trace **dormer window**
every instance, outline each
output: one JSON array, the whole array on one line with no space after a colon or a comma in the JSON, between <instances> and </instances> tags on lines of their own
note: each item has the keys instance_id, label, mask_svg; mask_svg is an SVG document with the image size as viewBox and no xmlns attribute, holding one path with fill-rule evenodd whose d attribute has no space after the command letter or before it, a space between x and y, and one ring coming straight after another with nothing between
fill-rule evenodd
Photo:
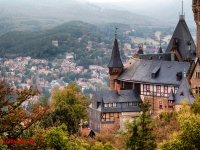
<instances>
[{"instance_id":1,"label":"dormer window","mask_svg":"<svg viewBox=\"0 0 200 150\"><path fill-rule=\"evenodd\" d=\"M138 102L127 102L126 105L126 107L134 107L138 106Z\"/></svg>"},{"instance_id":2,"label":"dormer window","mask_svg":"<svg viewBox=\"0 0 200 150\"><path fill-rule=\"evenodd\" d=\"M176 75L177 79L177 81L180 81L182 78L182 72L178 72Z\"/></svg>"},{"instance_id":3,"label":"dormer window","mask_svg":"<svg viewBox=\"0 0 200 150\"><path fill-rule=\"evenodd\" d=\"M117 103L105 103L104 106L106 108L112 108L117 107Z\"/></svg>"},{"instance_id":4,"label":"dormer window","mask_svg":"<svg viewBox=\"0 0 200 150\"><path fill-rule=\"evenodd\" d=\"M181 92L180 96L184 96L184 94L185 93Z\"/></svg>"},{"instance_id":5,"label":"dormer window","mask_svg":"<svg viewBox=\"0 0 200 150\"><path fill-rule=\"evenodd\" d=\"M109 107L109 103L105 103L104 106L105 108Z\"/></svg>"},{"instance_id":6,"label":"dormer window","mask_svg":"<svg viewBox=\"0 0 200 150\"><path fill-rule=\"evenodd\" d=\"M152 77L151 75L152 79L155 79L157 76L159 72L160 68L160 66L156 66L158 67L155 67L153 71L151 73Z\"/></svg>"},{"instance_id":7,"label":"dormer window","mask_svg":"<svg viewBox=\"0 0 200 150\"><path fill-rule=\"evenodd\" d=\"M155 79L155 73L152 73L152 79Z\"/></svg>"}]
</instances>

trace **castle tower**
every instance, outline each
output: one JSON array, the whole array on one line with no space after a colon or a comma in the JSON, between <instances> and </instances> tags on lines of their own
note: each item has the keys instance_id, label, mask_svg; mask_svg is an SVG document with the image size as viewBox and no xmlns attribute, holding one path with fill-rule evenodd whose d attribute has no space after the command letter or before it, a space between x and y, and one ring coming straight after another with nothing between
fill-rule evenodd
<instances>
[{"instance_id":1,"label":"castle tower","mask_svg":"<svg viewBox=\"0 0 200 150\"><path fill-rule=\"evenodd\" d=\"M195 60L196 56L196 47L193 39L186 22L185 19L185 14L183 12L183 1L182 4L182 11L180 15L179 16L179 20L177 25L175 29L169 44L166 50L167 53L169 53L173 51L175 55L176 56L178 61L188 61L188 56L191 60ZM176 50L174 47L174 40L176 40ZM190 48L189 52L188 49L188 48ZM190 51L190 55L189 53Z\"/></svg>"},{"instance_id":2,"label":"castle tower","mask_svg":"<svg viewBox=\"0 0 200 150\"><path fill-rule=\"evenodd\" d=\"M117 29L116 27L115 36L114 45L112 51L112 53L110 61L108 65L110 77L110 90L115 90L115 81L120 74L122 73L123 69L123 63L122 63L119 51L118 42L116 38L117 34Z\"/></svg>"},{"instance_id":3,"label":"castle tower","mask_svg":"<svg viewBox=\"0 0 200 150\"><path fill-rule=\"evenodd\" d=\"M196 22L197 28L197 33L196 37L197 45L196 57L200 58L200 0L193 0L192 3L192 8L194 15L194 21Z\"/></svg>"}]
</instances>

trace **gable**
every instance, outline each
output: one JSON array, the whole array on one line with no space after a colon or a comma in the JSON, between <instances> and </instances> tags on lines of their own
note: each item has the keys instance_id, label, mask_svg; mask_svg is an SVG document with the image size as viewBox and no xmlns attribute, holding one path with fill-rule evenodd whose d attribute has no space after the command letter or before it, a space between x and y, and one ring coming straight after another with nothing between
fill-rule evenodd
<instances>
[{"instance_id":1,"label":"gable","mask_svg":"<svg viewBox=\"0 0 200 150\"><path fill-rule=\"evenodd\" d=\"M187 59L188 49L188 42L191 41L191 56L193 60L195 59L196 55L195 56L196 52L196 47L193 39L186 23L185 20L179 20L179 21L176 27L169 44L166 50L166 52L171 52L171 51L173 47L173 39L176 38L177 38L178 42L178 46L177 49L182 59L182 60L186 60Z\"/></svg>"}]
</instances>

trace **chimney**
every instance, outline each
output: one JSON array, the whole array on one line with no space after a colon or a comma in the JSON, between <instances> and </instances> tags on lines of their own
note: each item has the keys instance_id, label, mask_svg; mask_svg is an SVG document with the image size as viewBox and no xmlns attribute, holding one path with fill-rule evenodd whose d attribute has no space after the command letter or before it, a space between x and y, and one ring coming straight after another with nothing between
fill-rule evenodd
<instances>
[{"instance_id":1,"label":"chimney","mask_svg":"<svg viewBox=\"0 0 200 150\"><path fill-rule=\"evenodd\" d=\"M117 85L118 85L116 80L115 79L114 86L114 90L117 90Z\"/></svg>"},{"instance_id":2,"label":"chimney","mask_svg":"<svg viewBox=\"0 0 200 150\"><path fill-rule=\"evenodd\" d=\"M121 95L120 90L120 84L118 84L116 85L117 89L116 90L118 95L120 96Z\"/></svg>"}]
</instances>

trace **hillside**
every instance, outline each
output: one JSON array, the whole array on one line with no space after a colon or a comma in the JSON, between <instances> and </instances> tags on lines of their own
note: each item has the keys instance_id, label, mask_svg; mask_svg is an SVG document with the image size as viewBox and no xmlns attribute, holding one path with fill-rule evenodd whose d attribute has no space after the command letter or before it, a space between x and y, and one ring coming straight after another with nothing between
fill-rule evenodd
<instances>
[{"instance_id":1,"label":"hillside","mask_svg":"<svg viewBox=\"0 0 200 150\"><path fill-rule=\"evenodd\" d=\"M108 49L112 49L112 45L114 38L114 30L116 26L119 28L119 32L118 37L122 39L124 31L132 29L127 25L118 23L112 24L106 24L100 27L80 21L71 21L51 29L31 32L16 31L10 32L0 36L0 53L1 57L12 58L19 56L30 56L33 58L44 58L49 60L57 58L64 58L66 52L73 52L77 55L75 60L77 64L87 65L92 64L102 64L100 65L106 64L109 60L110 56L106 56L104 48ZM54 40L58 41L58 46L54 46L51 42ZM89 45L89 51L87 46Z\"/></svg>"},{"instance_id":2,"label":"hillside","mask_svg":"<svg viewBox=\"0 0 200 150\"><path fill-rule=\"evenodd\" d=\"M165 22L155 19L151 17L140 15L126 11L114 9L103 9L96 5L90 3L84 2L80 2L73 0L68 0L64 1L60 0L54 0L50 1L46 0L41 1L31 0L14 0L8 1L0 0L0 34L2 34L11 31L30 31L28 30L36 31L51 28L69 21L74 20L80 20L88 23L97 24L111 23L116 22L121 23L128 24L134 27L137 26L155 26L153 27L160 26L158 27L169 26Z\"/></svg>"}]
</instances>

